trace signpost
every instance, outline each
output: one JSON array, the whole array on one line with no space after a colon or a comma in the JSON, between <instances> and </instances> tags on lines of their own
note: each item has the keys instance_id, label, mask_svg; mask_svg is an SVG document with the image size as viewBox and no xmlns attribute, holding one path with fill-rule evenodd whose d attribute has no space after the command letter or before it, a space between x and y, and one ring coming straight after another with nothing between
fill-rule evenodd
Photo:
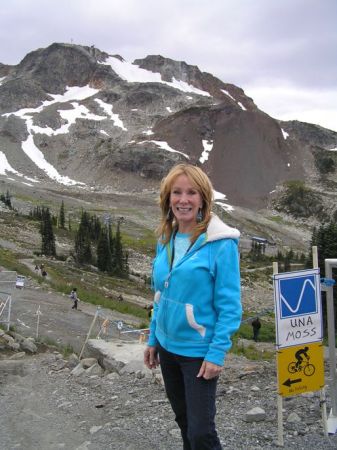
<instances>
[{"instance_id":1,"label":"signpost","mask_svg":"<svg viewBox=\"0 0 337 450\"><path fill-rule=\"evenodd\" d=\"M274 275L274 289L276 320L276 344L278 348L282 348L315 342L320 342L323 338L320 293L320 284L319 269L310 269L301 271L277 274Z\"/></svg>"},{"instance_id":2,"label":"signpost","mask_svg":"<svg viewBox=\"0 0 337 450\"><path fill-rule=\"evenodd\" d=\"M324 368L323 347L321 343L312 343L305 346L304 345L288 347L278 351L277 357L278 373L278 391L283 397L297 395L307 392L317 391L323 388L324 384ZM301 358L301 354L305 353L309 359L305 357ZM298 358L295 356L300 352Z\"/></svg>"},{"instance_id":3,"label":"signpost","mask_svg":"<svg viewBox=\"0 0 337 450\"><path fill-rule=\"evenodd\" d=\"M297 395L307 392L320 390L321 401L325 404L324 387L324 364L322 340L323 336L320 282L320 276L317 259L317 248L313 246L314 269L282 273L278 273L278 265L274 262L273 269L276 331L278 390L278 436L279 444L283 446L283 440L282 397ZM322 411L324 431L326 435L326 412L324 406Z\"/></svg>"}]
</instances>

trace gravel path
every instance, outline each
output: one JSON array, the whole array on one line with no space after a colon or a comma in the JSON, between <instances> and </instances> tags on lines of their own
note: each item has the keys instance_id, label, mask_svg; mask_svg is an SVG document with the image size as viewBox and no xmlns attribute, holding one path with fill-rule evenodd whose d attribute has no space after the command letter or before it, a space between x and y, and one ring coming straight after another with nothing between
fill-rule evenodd
<instances>
[{"instance_id":1,"label":"gravel path","mask_svg":"<svg viewBox=\"0 0 337 450\"><path fill-rule=\"evenodd\" d=\"M18 449L31 450L103 450L107 449L130 450L177 450L182 448L180 437L162 386L155 378L142 378L135 374L107 374L75 377L59 353L52 350L19 359L20 371L0 370L0 448L6 450ZM277 441L276 375L274 362L261 361L253 362L239 356L229 355L225 368L220 378L217 400L217 419L218 429L224 448L236 450L265 450L278 448ZM70 311L69 298L31 286L23 290L14 292L12 317L22 321L20 332L28 336L34 335L36 320L35 312L39 304L42 311L40 331L63 344L70 343L78 351L91 323L95 308L90 305L81 305L82 311ZM326 449L337 449L337 439L335 435L325 438L322 431L321 414L318 395L310 393L301 396L284 399L284 448L291 450ZM260 422L246 422L246 413L254 407L261 407L267 416ZM1 363L7 365L9 356L0 353Z\"/></svg>"}]
</instances>

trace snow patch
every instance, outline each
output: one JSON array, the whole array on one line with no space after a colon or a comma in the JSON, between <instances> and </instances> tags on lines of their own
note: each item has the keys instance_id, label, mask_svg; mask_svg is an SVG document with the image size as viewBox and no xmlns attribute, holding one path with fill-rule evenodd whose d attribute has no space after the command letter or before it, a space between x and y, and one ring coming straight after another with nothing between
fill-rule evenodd
<instances>
[{"instance_id":1,"label":"snow patch","mask_svg":"<svg viewBox=\"0 0 337 450\"><path fill-rule=\"evenodd\" d=\"M142 134L148 135L152 135L155 133L150 129L147 130L142 132Z\"/></svg>"},{"instance_id":2,"label":"snow patch","mask_svg":"<svg viewBox=\"0 0 337 450\"><path fill-rule=\"evenodd\" d=\"M209 154L213 148L213 141L211 140L202 140L203 147L204 149L199 160L202 164L206 162L208 160L209 156Z\"/></svg>"},{"instance_id":3,"label":"snow patch","mask_svg":"<svg viewBox=\"0 0 337 450\"><path fill-rule=\"evenodd\" d=\"M6 155L2 152L0 150L0 175L6 175L6 171L14 174L25 179L34 183L38 183L39 181L29 177L25 176L19 172L14 169L8 162ZM15 181L14 179L7 177L10 180ZM31 184L26 183L26 184L31 186Z\"/></svg>"},{"instance_id":4,"label":"snow patch","mask_svg":"<svg viewBox=\"0 0 337 450\"><path fill-rule=\"evenodd\" d=\"M215 190L213 190L214 203L216 204L226 211L234 211L234 207L226 202L227 201L227 197L226 195Z\"/></svg>"},{"instance_id":5,"label":"snow patch","mask_svg":"<svg viewBox=\"0 0 337 450\"><path fill-rule=\"evenodd\" d=\"M9 164L5 154L4 153L0 151L0 174L2 175L6 175L6 172L10 172L15 174L18 175L22 175L17 171Z\"/></svg>"},{"instance_id":6,"label":"snow patch","mask_svg":"<svg viewBox=\"0 0 337 450\"><path fill-rule=\"evenodd\" d=\"M160 83L168 85L172 87L180 90L184 92L191 92L200 95L206 96L210 96L209 92L198 89L191 85L187 83L180 80L176 80L173 76L172 82L163 81L159 72L153 72L143 69L136 65L125 61L121 61L115 57L109 56L105 61L99 64L110 65L113 70L123 79L129 82L154 83Z\"/></svg>"},{"instance_id":7,"label":"snow patch","mask_svg":"<svg viewBox=\"0 0 337 450\"><path fill-rule=\"evenodd\" d=\"M236 99L227 91L223 89L221 89L222 92L228 96L233 100L236 102Z\"/></svg>"},{"instance_id":8,"label":"snow patch","mask_svg":"<svg viewBox=\"0 0 337 450\"><path fill-rule=\"evenodd\" d=\"M106 103L101 100L96 98L95 100L110 118L113 122L115 127L116 126L121 128L125 131L127 131L128 130L124 127L123 123L119 117L119 115L112 112L113 106L113 105Z\"/></svg>"},{"instance_id":9,"label":"snow patch","mask_svg":"<svg viewBox=\"0 0 337 450\"><path fill-rule=\"evenodd\" d=\"M289 136L289 133L288 133L281 128L282 134L285 141Z\"/></svg>"},{"instance_id":10,"label":"snow patch","mask_svg":"<svg viewBox=\"0 0 337 450\"><path fill-rule=\"evenodd\" d=\"M3 77L0 77L0 87L2 85L6 77L7 76Z\"/></svg>"},{"instance_id":11,"label":"snow patch","mask_svg":"<svg viewBox=\"0 0 337 450\"><path fill-rule=\"evenodd\" d=\"M247 110L241 102L238 102L238 106L239 105L241 109L246 111Z\"/></svg>"},{"instance_id":12,"label":"snow patch","mask_svg":"<svg viewBox=\"0 0 337 450\"><path fill-rule=\"evenodd\" d=\"M87 85L82 87L76 86L71 87L67 86L64 94L48 94L53 100L43 101L39 107L35 108L24 108L15 112L3 114L2 116L7 117L14 115L19 117L25 120L29 135L26 141L22 142L22 149L31 160L51 178L62 184L69 185L85 185L83 183L73 180L66 176L61 176L53 166L45 160L43 153L37 148L34 142L33 135L35 133L50 135L48 136L68 133L71 125L76 122L76 118L91 120L103 120L108 117L102 116L98 116L91 113L84 105L80 105L76 102L72 102L73 110L58 110L60 116L69 122L56 130L49 127L40 127L33 124L33 115L40 112L46 107L56 103L63 103L75 100L80 101L88 98L98 93L99 89L93 89Z\"/></svg>"},{"instance_id":13,"label":"snow patch","mask_svg":"<svg viewBox=\"0 0 337 450\"><path fill-rule=\"evenodd\" d=\"M25 154L41 169L52 179L62 184L69 185L84 184L71 179L66 176L61 176L53 166L46 161L43 154L36 146L34 142L33 136L30 134L26 140L26 141L22 142L22 148Z\"/></svg>"},{"instance_id":14,"label":"snow patch","mask_svg":"<svg viewBox=\"0 0 337 450\"><path fill-rule=\"evenodd\" d=\"M186 154L177 150L171 148L166 141L160 141L150 140L148 141L142 141L138 143L141 144L142 144L150 142L153 143L162 149L170 152L177 153L183 155L186 159L190 159L190 157Z\"/></svg>"}]
</instances>

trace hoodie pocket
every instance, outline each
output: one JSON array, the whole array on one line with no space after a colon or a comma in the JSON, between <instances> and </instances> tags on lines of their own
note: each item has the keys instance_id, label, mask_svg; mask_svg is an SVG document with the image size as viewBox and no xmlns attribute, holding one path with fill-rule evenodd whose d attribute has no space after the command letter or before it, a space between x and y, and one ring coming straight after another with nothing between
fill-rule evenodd
<instances>
[{"instance_id":1,"label":"hoodie pocket","mask_svg":"<svg viewBox=\"0 0 337 450\"><path fill-rule=\"evenodd\" d=\"M197 323L194 314L194 309L192 304L186 304L185 307L186 311L186 315L188 323L190 326L190 327L194 329L204 338L206 333L206 328L202 325Z\"/></svg>"},{"instance_id":2,"label":"hoodie pocket","mask_svg":"<svg viewBox=\"0 0 337 450\"><path fill-rule=\"evenodd\" d=\"M193 305L173 301L169 299L162 297L159 306L157 321L158 328L169 338L176 341L182 341L205 342L206 330L205 326L198 323L194 315Z\"/></svg>"}]
</instances>

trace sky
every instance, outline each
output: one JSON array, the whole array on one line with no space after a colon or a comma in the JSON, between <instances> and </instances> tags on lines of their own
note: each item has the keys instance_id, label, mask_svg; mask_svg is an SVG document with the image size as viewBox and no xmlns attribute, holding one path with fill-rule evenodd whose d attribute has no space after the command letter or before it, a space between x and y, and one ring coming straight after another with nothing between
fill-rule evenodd
<instances>
[{"instance_id":1,"label":"sky","mask_svg":"<svg viewBox=\"0 0 337 450\"><path fill-rule=\"evenodd\" d=\"M337 0L102 0L2 0L0 11L0 62L6 64L17 64L31 51L59 42L92 45L112 55L119 54L129 62L153 54L157 54L196 66L201 70L242 88L248 96L252 97L258 107L273 117L283 120L299 120L316 124L337 131Z\"/></svg>"}]
</instances>

